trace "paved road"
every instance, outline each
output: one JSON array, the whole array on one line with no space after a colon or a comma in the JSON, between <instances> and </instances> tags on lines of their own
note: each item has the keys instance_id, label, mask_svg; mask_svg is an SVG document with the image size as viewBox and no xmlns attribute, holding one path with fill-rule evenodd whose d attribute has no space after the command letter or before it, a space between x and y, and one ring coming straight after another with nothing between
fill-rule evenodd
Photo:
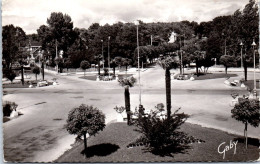
<instances>
[{"instance_id":1,"label":"paved road","mask_svg":"<svg viewBox=\"0 0 260 164\"><path fill-rule=\"evenodd\" d=\"M106 116L106 123L115 121L117 113L112 109L116 106L124 106L124 90L116 81L104 82L97 82L80 79L76 76L60 76L47 74L46 79L58 78L59 85L41 88L13 89L3 89L8 93L2 98L5 100L14 101L19 105L18 108L24 115L5 123L4 124L4 148L6 155L6 160L11 160L31 162L51 161L58 157L65 150L69 148L74 141L75 136L69 135L64 127L68 113L72 108L78 106L82 103L98 107ZM230 87L223 84L224 78L218 79L190 81L172 81L172 104L173 110L181 107L181 111L190 115L189 122L226 131L232 133L243 134L243 124L231 118L230 110L232 109L231 102L232 98L229 94L236 92L243 94L247 93L246 89L238 87ZM146 109L152 109L158 103L165 103L164 73L162 69L156 67L141 73L142 99L142 103ZM131 95L131 108L134 109L138 104L138 85L130 89ZM259 137L260 128L249 127L249 136L255 137ZM252 78L252 73L249 73L249 78ZM239 76L232 79L238 79Z\"/></svg>"}]
</instances>

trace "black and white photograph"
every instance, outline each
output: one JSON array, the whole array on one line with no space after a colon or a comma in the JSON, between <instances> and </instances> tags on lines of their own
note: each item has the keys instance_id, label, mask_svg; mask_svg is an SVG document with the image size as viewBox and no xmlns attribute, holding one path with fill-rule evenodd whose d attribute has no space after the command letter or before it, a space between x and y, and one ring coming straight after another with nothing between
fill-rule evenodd
<instances>
[{"instance_id":1,"label":"black and white photograph","mask_svg":"<svg viewBox=\"0 0 260 164\"><path fill-rule=\"evenodd\" d=\"M1 12L2 16L2 59L2 79L1 83L2 101L2 162L15 163L111 163L152 163L231 162L260 162L260 73L259 40L259 2L255 0L92 0L2 0Z\"/></svg>"}]
</instances>

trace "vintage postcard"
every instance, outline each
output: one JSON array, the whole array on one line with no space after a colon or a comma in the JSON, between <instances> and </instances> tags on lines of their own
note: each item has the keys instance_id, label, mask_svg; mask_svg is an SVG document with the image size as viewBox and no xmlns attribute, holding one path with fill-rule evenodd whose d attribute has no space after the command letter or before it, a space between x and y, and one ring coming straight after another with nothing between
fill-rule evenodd
<instances>
[{"instance_id":1,"label":"vintage postcard","mask_svg":"<svg viewBox=\"0 0 260 164\"><path fill-rule=\"evenodd\" d=\"M98 162L116 162L120 163L155 162L260 162L260 74L259 41L259 2L255 0L181 0L21 0L2 0L2 96L3 120L2 124L3 140L3 162L81 163Z\"/></svg>"}]
</instances>

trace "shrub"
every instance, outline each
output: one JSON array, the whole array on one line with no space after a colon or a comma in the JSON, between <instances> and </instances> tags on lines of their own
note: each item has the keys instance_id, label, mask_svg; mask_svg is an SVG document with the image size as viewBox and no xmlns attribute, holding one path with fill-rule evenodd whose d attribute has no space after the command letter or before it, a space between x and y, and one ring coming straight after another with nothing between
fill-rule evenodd
<instances>
[{"instance_id":1,"label":"shrub","mask_svg":"<svg viewBox=\"0 0 260 164\"><path fill-rule=\"evenodd\" d=\"M12 83L16 76L17 76L15 72L13 70L9 69L7 70L6 70L2 73L4 73L4 78L5 76L8 80L12 81L10 82Z\"/></svg>"},{"instance_id":2,"label":"shrub","mask_svg":"<svg viewBox=\"0 0 260 164\"><path fill-rule=\"evenodd\" d=\"M40 74L40 69L36 64L32 69L32 73L34 73L36 77L36 81L37 79L37 75Z\"/></svg>"},{"instance_id":3,"label":"shrub","mask_svg":"<svg viewBox=\"0 0 260 164\"><path fill-rule=\"evenodd\" d=\"M104 68L104 76L108 76L109 75L108 71L110 71L106 68Z\"/></svg>"},{"instance_id":4,"label":"shrub","mask_svg":"<svg viewBox=\"0 0 260 164\"><path fill-rule=\"evenodd\" d=\"M5 101L3 105L3 116L8 116L9 117L14 109L15 112L18 105L14 102Z\"/></svg>"},{"instance_id":5,"label":"shrub","mask_svg":"<svg viewBox=\"0 0 260 164\"><path fill-rule=\"evenodd\" d=\"M149 114L144 116L144 115L139 114L137 122L137 131L138 131L143 134L142 135L142 140L143 140L147 143L149 149L153 152L163 152L170 147L175 147L181 144L185 138L186 134L182 132L177 131L182 124L186 121L189 116L186 114L182 113L178 113L179 109L174 112L169 118L163 117L162 118L161 105L160 103L160 110L157 110L153 111Z\"/></svg>"},{"instance_id":6,"label":"shrub","mask_svg":"<svg viewBox=\"0 0 260 164\"><path fill-rule=\"evenodd\" d=\"M85 73L86 69L90 67L90 63L89 62L84 60L84 62L83 60L80 64L80 68L84 70L84 75L85 77Z\"/></svg>"}]
</instances>

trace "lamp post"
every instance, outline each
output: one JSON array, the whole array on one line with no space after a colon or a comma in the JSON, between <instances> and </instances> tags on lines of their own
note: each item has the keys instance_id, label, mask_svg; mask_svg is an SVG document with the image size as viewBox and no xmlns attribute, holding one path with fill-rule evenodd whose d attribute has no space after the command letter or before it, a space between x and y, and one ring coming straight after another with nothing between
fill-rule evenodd
<instances>
[{"instance_id":1,"label":"lamp post","mask_svg":"<svg viewBox=\"0 0 260 164\"><path fill-rule=\"evenodd\" d=\"M56 62L57 74L58 72L58 58L57 45L57 39L55 39L55 45L56 51L56 55L55 60L56 58Z\"/></svg>"},{"instance_id":2,"label":"lamp post","mask_svg":"<svg viewBox=\"0 0 260 164\"><path fill-rule=\"evenodd\" d=\"M184 45L185 34L181 35L180 36L180 52L181 58L180 71L181 76L183 73L183 68L182 65L183 67L182 56L182 49L181 51L182 43L182 35L184 37L183 42Z\"/></svg>"},{"instance_id":3,"label":"lamp post","mask_svg":"<svg viewBox=\"0 0 260 164\"><path fill-rule=\"evenodd\" d=\"M253 53L254 57L253 55L254 61L254 91L256 91L256 84L255 71L255 48L256 44L254 40L253 41L252 45L253 47Z\"/></svg>"},{"instance_id":4,"label":"lamp post","mask_svg":"<svg viewBox=\"0 0 260 164\"><path fill-rule=\"evenodd\" d=\"M109 75L109 79L110 77L110 59L109 48L109 44L110 36L108 36L108 61L109 71L108 69Z\"/></svg>"},{"instance_id":5,"label":"lamp post","mask_svg":"<svg viewBox=\"0 0 260 164\"><path fill-rule=\"evenodd\" d=\"M138 73L139 85L138 83L139 89L139 107L141 104L141 92L140 77L140 62L139 47L139 43L138 32L139 34L138 28L139 22L137 21L135 22L137 29L137 47L138 61Z\"/></svg>"},{"instance_id":6,"label":"lamp post","mask_svg":"<svg viewBox=\"0 0 260 164\"><path fill-rule=\"evenodd\" d=\"M102 55L103 67L103 71L104 69L104 62L106 61L104 61L103 48L103 40L101 40L102 46Z\"/></svg>"},{"instance_id":7,"label":"lamp post","mask_svg":"<svg viewBox=\"0 0 260 164\"><path fill-rule=\"evenodd\" d=\"M241 48L241 70L243 67L243 53L242 48L243 50L243 45L242 40L240 44Z\"/></svg>"}]
</instances>

